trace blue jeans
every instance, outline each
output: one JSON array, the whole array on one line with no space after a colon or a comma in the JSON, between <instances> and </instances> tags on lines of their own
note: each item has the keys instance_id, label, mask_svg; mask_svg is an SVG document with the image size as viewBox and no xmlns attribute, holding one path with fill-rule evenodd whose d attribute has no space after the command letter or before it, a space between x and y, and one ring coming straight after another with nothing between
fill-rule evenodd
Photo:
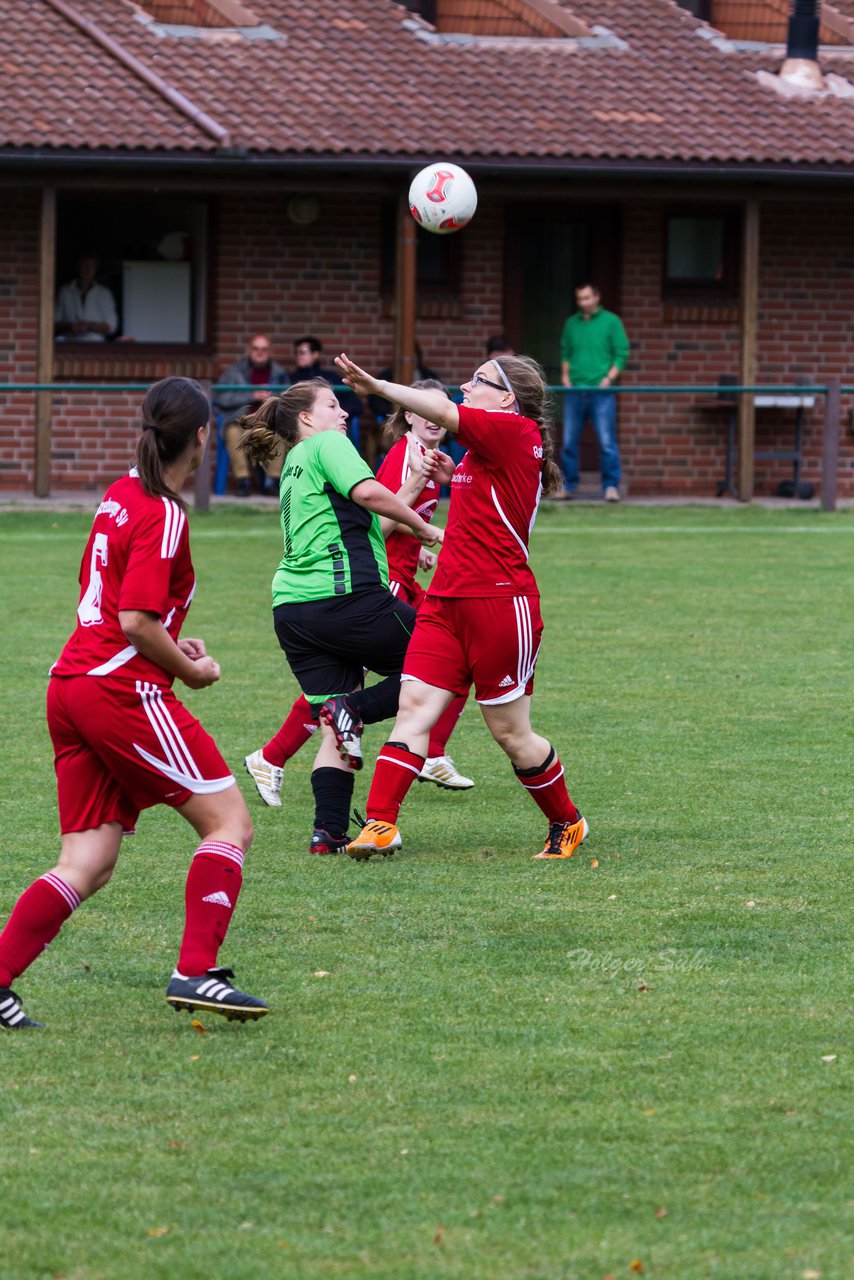
<instances>
[{"instance_id":1,"label":"blue jeans","mask_svg":"<svg viewBox=\"0 0 854 1280\"><path fill-rule=\"evenodd\" d=\"M620 462L616 433L616 396L612 391L592 389L570 389L564 395L564 424L562 462L565 489L571 493L577 488L579 481L579 444L585 421L589 418L597 435L600 449L601 482L603 491L609 487L618 487L620 482Z\"/></svg>"}]
</instances>

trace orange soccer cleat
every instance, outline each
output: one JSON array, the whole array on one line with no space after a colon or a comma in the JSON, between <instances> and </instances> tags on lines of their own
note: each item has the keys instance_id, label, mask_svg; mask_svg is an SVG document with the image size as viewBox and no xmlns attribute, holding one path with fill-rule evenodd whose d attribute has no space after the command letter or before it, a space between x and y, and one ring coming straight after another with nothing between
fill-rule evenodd
<instances>
[{"instance_id":1,"label":"orange soccer cleat","mask_svg":"<svg viewBox=\"0 0 854 1280\"><path fill-rule=\"evenodd\" d=\"M346 851L351 858L358 860L367 860L375 854L389 856L402 846L402 840L398 828L392 824L374 820L368 820L357 837L346 846Z\"/></svg>"},{"instance_id":2,"label":"orange soccer cleat","mask_svg":"<svg viewBox=\"0 0 854 1280\"><path fill-rule=\"evenodd\" d=\"M575 850L587 836L589 830L587 821L580 815L575 823L551 823L549 830L549 837L543 850L532 857L536 860L546 860L569 859Z\"/></svg>"}]
</instances>

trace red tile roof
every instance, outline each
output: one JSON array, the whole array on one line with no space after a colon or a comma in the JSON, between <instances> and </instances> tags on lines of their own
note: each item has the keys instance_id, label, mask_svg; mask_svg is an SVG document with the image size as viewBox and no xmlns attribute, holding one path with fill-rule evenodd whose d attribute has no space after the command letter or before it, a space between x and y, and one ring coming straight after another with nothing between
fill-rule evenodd
<instances>
[{"instance_id":1,"label":"red tile roof","mask_svg":"<svg viewBox=\"0 0 854 1280\"><path fill-rule=\"evenodd\" d=\"M849 165L854 161L854 101L837 95L808 99L781 97L757 79L757 71L776 72L780 54L739 50L670 0L566 0L562 8L594 33L589 39L478 41L440 37L393 0L242 0L262 24L242 34L214 28L197 37L169 31L127 0L0 0L5 41L0 60L0 155L38 150L40 159L53 151L217 155L225 132L228 155L378 161L447 155L474 162L580 165L597 162L761 164L810 166ZM822 53L821 66L854 87L854 55ZM111 52L67 16L70 8L128 55ZM174 102L149 82L153 76L172 86ZM837 10L854 12L854 0L837 0Z\"/></svg>"}]
</instances>

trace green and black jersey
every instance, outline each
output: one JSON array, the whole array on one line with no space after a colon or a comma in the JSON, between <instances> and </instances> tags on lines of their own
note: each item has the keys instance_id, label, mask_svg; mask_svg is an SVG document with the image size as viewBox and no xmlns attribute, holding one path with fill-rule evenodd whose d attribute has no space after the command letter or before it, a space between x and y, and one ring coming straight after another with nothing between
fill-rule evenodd
<instances>
[{"instance_id":1,"label":"green and black jersey","mask_svg":"<svg viewBox=\"0 0 854 1280\"><path fill-rule=\"evenodd\" d=\"M385 545L378 517L352 501L348 496L357 483L375 476L349 440L338 431L323 431L297 444L286 456L280 483L280 507L285 553L273 579L273 606L325 599L379 587L388 589L388 566Z\"/></svg>"}]
</instances>

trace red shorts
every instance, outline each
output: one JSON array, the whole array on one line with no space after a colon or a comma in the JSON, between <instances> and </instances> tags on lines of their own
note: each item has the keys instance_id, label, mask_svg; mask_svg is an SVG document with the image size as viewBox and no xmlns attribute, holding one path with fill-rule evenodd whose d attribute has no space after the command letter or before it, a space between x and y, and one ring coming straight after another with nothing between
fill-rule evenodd
<instances>
[{"instance_id":1,"label":"red shorts","mask_svg":"<svg viewBox=\"0 0 854 1280\"><path fill-rule=\"evenodd\" d=\"M221 792L236 782L210 735L171 692L142 681L125 685L110 683L88 676L50 679L47 696L47 718L55 755L61 833L89 830L111 821L119 821L126 832L132 831L140 811L160 803L179 808L194 794Z\"/></svg>"},{"instance_id":2,"label":"red shorts","mask_svg":"<svg viewBox=\"0 0 854 1280\"><path fill-rule=\"evenodd\" d=\"M418 610L426 597L426 593L422 586L416 581L409 583L404 583L390 578L389 585L389 590L396 598L401 599L408 603L414 608Z\"/></svg>"},{"instance_id":3,"label":"red shorts","mask_svg":"<svg viewBox=\"0 0 854 1280\"><path fill-rule=\"evenodd\" d=\"M510 702L533 691L534 672L543 632L539 596L484 598L434 597L428 593L417 615L414 631L407 650L402 679L415 679L456 694L466 694L473 682L477 701L486 705Z\"/></svg>"}]
</instances>

